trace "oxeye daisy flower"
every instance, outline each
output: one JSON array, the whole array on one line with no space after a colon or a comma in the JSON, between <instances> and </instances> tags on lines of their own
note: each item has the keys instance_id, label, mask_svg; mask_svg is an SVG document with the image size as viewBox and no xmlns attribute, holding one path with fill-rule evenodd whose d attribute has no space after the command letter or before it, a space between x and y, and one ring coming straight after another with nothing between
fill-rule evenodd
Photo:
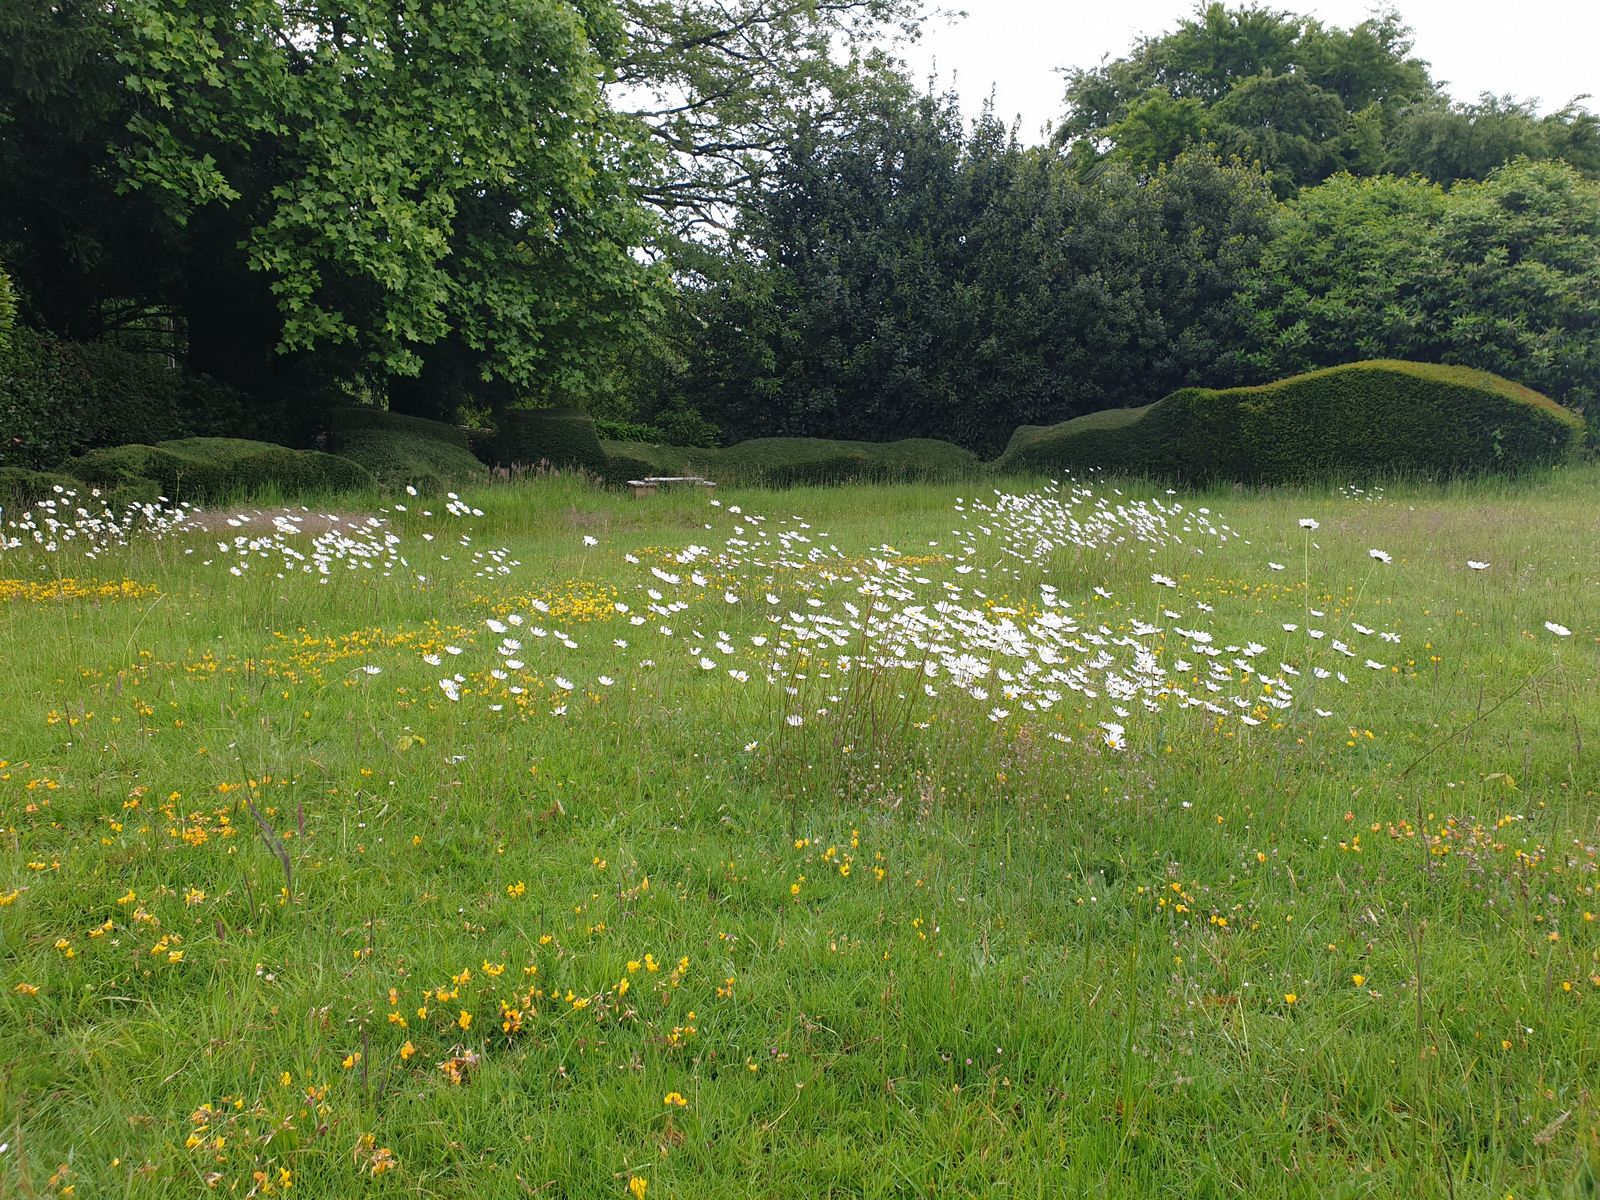
<instances>
[{"instance_id":1,"label":"oxeye daisy flower","mask_svg":"<svg viewBox=\"0 0 1600 1200\"><path fill-rule=\"evenodd\" d=\"M1565 626L1553 621L1546 621L1543 626L1550 632L1558 637L1567 637L1571 636L1571 630Z\"/></svg>"},{"instance_id":2,"label":"oxeye daisy flower","mask_svg":"<svg viewBox=\"0 0 1600 1200\"><path fill-rule=\"evenodd\" d=\"M1314 531L1320 528L1320 524L1316 519L1310 518L1301 518L1298 523L1300 528L1305 529L1310 531Z\"/></svg>"},{"instance_id":3,"label":"oxeye daisy flower","mask_svg":"<svg viewBox=\"0 0 1600 1200\"><path fill-rule=\"evenodd\" d=\"M1369 550L1369 557L1381 563L1388 564L1392 562L1392 556L1384 551L1375 548Z\"/></svg>"}]
</instances>

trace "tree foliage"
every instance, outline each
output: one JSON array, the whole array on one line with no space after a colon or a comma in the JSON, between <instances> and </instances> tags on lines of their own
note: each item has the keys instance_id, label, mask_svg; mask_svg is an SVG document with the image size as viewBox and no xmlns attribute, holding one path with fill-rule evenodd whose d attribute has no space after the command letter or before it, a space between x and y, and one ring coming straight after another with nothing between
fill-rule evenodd
<instances>
[{"instance_id":1,"label":"tree foliage","mask_svg":"<svg viewBox=\"0 0 1600 1200\"><path fill-rule=\"evenodd\" d=\"M1437 88L1392 10L1345 29L1277 10L1212 4L1099 68L1071 73L1057 144L1026 147L989 114L969 128L950 97L918 94L891 56L921 26L922 0L290 0L12 0L0 9L0 252L17 287L21 324L8 411L25 414L29 462L101 439L70 412L75 378L52 363L91 364L115 383L81 389L128 413L178 387L169 359L184 363L181 412L194 431L310 438L353 396L438 422L472 410L552 403L704 444L725 436L937 437L993 452L1014 428L1152 400L1182 386L1243 384L1356 358L1399 356L1486 367L1576 405L1600 406L1595 176L1600 175L1600 119L1576 103L1547 116L1509 97L1453 105Z\"/></svg>"},{"instance_id":2,"label":"tree foliage","mask_svg":"<svg viewBox=\"0 0 1600 1200\"><path fill-rule=\"evenodd\" d=\"M1342 171L1359 175L1420 173L1434 180L1479 179L1518 156L1564 159L1591 173L1600 172L1600 119L1574 102L1548 117L1511 98L1485 97L1476 104L1452 104L1436 87L1425 64L1413 56L1409 30L1394 9L1384 10L1348 30L1284 11L1209 3L1165 34L1140 40L1127 55L1097 67L1068 72L1067 115L1055 136L1086 174L1118 161L1147 171L1189 149L1206 148L1262 165L1281 197Z\"/></svg>"},{"instance_id":3,"label":"tree foliage","mask_svg":"<svg viewBox=\"0 0 1600 1200\"><path fill-rule=\"evenodd\" d=\"M57 161L38 168L55 186L9 210L0 237L34 247L21 261L29 291L60 261L81 261L58 308L103 312L115 302L169 305L182 319L192 363L240 382L260 383L284 358L317 359L324 375L415 376L431 365L440 380L467 378L562 395L582 395L608 342L625 337L648 291L648 274L632 253L649 231L633 189L651 170L642 148L604 102L603 81L623 50L625 29L611 5L597 0L470 0L418 7L398 0L193 0L127 0L114 6L52 5L22 0L5 22L40 41L60 33L65 47L0 96L0 107L26 147L46 147ZM40 225L42 200L76 185L84 192L70 224ZM122 241L122 212L139 214L153 232ZM61 117L49 111L56 98L86 91ZM153 261L158 267L144 283L124 282ZM104 228L85 253L73 239Z\"/></svg>"},{"instance_id":4,"label":"tree foliage","mask_svg":"<svg viewBox=\"0 0 1600 1200\"><path fill-rule=\"evenodd\" d=\"M1397 173L1417 173L1434 180L1485 179L1497 168L1517 158L1561 160L1592 176L1600 176L1600 117L1575 101L1542 117L1531 103L1487 94L1474 103L1459 104L1431 101L1407 107L1396 123L1383 159L1385 169Z\"/></svg>"},{"instance_id":5,"label":"tree foliage","mask_svg":"<svg viewBox=\"0 0 1600 1200\"><path fill-rule=\"evenodd\" d=\"M939 436L979 450L996 451L1013 426L1123 403L1188 382L1219 359L1230 340L1231 300L1268 230L1273 201L1257 173L1186 155L1145 183L1120 169L1093 183L1082 182L1050 151L1020 146L991 118L966 135L953 99L901 93L885 95L848 142L804 135L783 153L759 201L744 212L737 233L750 251L690 294L682 379L734 436L761 433L840 437L893 431L897 436Z\"/></svg>"},{"instance_id":6,"label":"tree foliage","mask_svg":"<svg viewBox=\"0 0 1600 1200\"><path fill-rule=\"evenodd\" d=\"M1359 358L1395 357L1466 365L1502 374L1593 416L1600 406L1600 184L1564 164L1519 160L1480 182L1462 182L1447 191L1420 179L1338 177L1306 191L1287 207L1244 296L1247 374L1270 377Z\"/></svg>"},{"instance_id":7,"label":"tree foliage","mask_svg":"<svg viewBox=\"0 0 1600 1200\"><path fill-rule=\"evenodd\" d=\"M921 0L617 0L627 31L626 50L616 68L612 91L618 108L638 120L665 155L665 170L643 187L646 199L667 217L675 233L703 237L710 231L725 230L760 183L775 155L801 128L844 130L889 67L888 48L896 39L914 37L921 26Z\"/></svg>"}]
</instances>

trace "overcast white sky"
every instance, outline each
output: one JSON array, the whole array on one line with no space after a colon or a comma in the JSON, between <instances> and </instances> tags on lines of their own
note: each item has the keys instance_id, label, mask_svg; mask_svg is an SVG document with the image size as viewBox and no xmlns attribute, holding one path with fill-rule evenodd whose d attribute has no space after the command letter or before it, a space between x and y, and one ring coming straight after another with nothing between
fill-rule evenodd
<instances>
[{"instance_id":1,"label":"overcast white sky","mask_svg":"<svg viewBox=\"0 0 1600 1200\"><path fill-rule=\"evenodd\" d=\"M993 86L998 115L1009 124L1019 114L1024 141L1039 141L1039 131L1061 114L1062 81L1055 68L1096 65L1104 55L1121 56L1141 34L1161 34L1194 10L1190 0L934 0L947 6L964 8L969 15L949 25L935 20L920 42L901 50L916 75L924 81L936 65L940 84L956 84L968 116L976 114ZM1593 93L1588 108L1600 109L1600 0L1403 0L1396 6L1414 31L1415 54L1430 63L1434 79L1447 81L1448 91L1458 99L1473 99L1485 91L1539 99L1541 111L1553 111L1578 94ZM1364 19L1374 7L1370 0L1279 0L1266 6L1318 17L1326 23L1347 27Z\"/></svg>"}]
</instances>

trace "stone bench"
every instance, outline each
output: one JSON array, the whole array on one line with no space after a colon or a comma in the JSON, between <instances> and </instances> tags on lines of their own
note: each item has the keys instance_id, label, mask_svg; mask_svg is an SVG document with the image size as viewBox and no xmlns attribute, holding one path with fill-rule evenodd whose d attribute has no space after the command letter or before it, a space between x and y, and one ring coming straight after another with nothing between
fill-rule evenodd
<instances>
[{"instance_id":1,"label":"stone bench","mask_svg":"<svg viewBox=\"0 0 1600 1200\"><path fill-rule=\"evenodd\" d=\"M717 486L714 482L695 476L686 476L682 477L647 477L640 479L627 481L636 497L644 497L655 493L661 485L675 485L680 484L711 488Z\"/></svg>"}]
</instances>

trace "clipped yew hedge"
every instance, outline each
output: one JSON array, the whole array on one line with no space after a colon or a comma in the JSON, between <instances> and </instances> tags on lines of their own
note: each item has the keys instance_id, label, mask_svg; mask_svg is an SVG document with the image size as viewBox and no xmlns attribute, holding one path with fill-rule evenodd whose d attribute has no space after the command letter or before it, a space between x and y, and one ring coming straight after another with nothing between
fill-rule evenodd
<instances>
[{"instance_id":1,"label":"clipped yew hedge","mask_svg":"<svg viewBox=\"0 0 1600 1200\"><path fill-rule=\"evenodd\" d=\"M125 443L134 438L160 439L180 437L195 431L185 400L193 378L172 369L157 356L134 353L105 344L64 341L18 328L11 349L0 363L0 465L52 470L66 458L87 448Z\"/></svg>"},{"instance_id":2,"label":"clipped yew hedge","mask_svg":"<svg viewBox=\"0 0 1600 1200\"><path fill-rule=\"evenodd\" d=\"M355 433L376 430L431 438L448 443L464 450L470 449L467 431L461 427L443 422L393 412L369 406L348 406L335 409L328 416L329 446L337 452L341 442Z\"/></svg>"},{"instance_id":3,"label":"clipped yew hedge","mask_svg":"<svg viewBox=\"0 0 1600 1200\"><path fill-rule=\"evenodd\" d=\"M533 467L543 463L561 470L580 469L599 477L607 475L607 456L602 447L592 418L574 407L510 410L501 415L494 450L495 461L501 465Z\"/></svg>"},{"instance_id":4,"label":"clipped yew hedge","mask_svg":"<svg viewBox=\"0 0 1600 1200\"><path fill-rule=\"evenodd\" d=\"M54 494L56 486L76 491L84 490L81 482L70 476L54 472L37 471L25 468L0 466L0 510L12 514Z\"/></svg>"},{"instance_id":5,"label":"clipped yew hedge","mask_svg":"<svg viewBox=\"0 0 1600 1200\"><path fill-rule=\"evenodd\" d=\"M142 491L149 483L170 500L202 503L271 489L289 493L345 491L373 487L373 475L360 464L335 455L312 451L299 451L269 443L229 438L188 438L150 445L132 444L92 450L65 465L66 472L92 486L121 492Z\"/></svg>"},{"instance_id":6,"label":"clipped yew hedge","mask_svg":"<svg viewBox=\"0 0 1600 1200\"><path fill-rule=\"evenodd\" d=\"M1044 429L1020 429L997 466L1001 469L1065 472L1095 469L1200 482L1215 480L1268 483L1330 477L1353 478L1386 475L1448 476L1519 471L1559 462L1576 454L1585 428L1582 419L1541 394L1490 373L1467 368L1391 360L1373 360L1315 371L1262 386L1220 390L1185 388L1145 408L1100 413Z\"/></svg>"},{"instance_id":7,"label":"clipped yew hedge","mask_svg":"<svg viewBox=\"0 0 1600 1200\"><path fill-rule=\"evenodd\" d=\"M427 492L440 492L485 478L487 473L483 463L462 445L423 433L404 432L394 429L369 428L349 431L335 443L338 454L355 462L370 472L380 486L394 491L409 485Z\"/></svg>"},{"instance_id":8,"label":"clipped yew hedge","mask_svg":"<svg viewBox=\"0 0 1600 1200\"><path fill-rule=\"evenodd\" d=\"M884 443L791 437L750 439L714 453L714 466L735 480L772 486L828 485L850 482L897 482L961 478L977 471L978 459L965 449L941 440L920 438Z\"/></svg>"}]
</instances>

